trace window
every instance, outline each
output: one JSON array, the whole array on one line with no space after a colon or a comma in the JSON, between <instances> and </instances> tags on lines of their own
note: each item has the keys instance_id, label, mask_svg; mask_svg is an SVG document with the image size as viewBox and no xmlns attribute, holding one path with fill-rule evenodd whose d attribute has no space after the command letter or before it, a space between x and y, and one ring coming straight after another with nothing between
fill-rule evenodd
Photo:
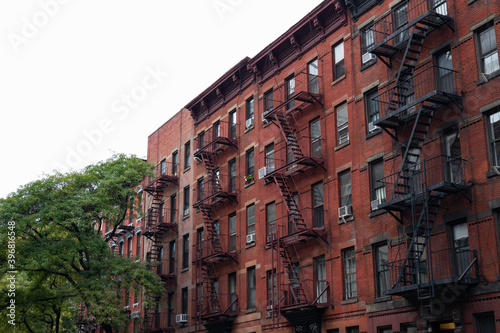
<instances>
[{"instance_id":1,"label":"window","mask_svg":"<svg viewBox=\"0 0 500 333\"><path fill-rule=\"evenodd\" d=\"M212 141L214 141L218 139L220 137L221 133L221 126L220 121L218 121L214 123L212 127ZM219 148L219 143L214 143L213 145L213 149L215 150Z\"/></svg>"},{"instance_id":2,"label":"window","mask_svg":"<svg viewBox=\"0 0 500 333\"><path fill-rule=\"evenodd\" d=\"M252 309L256 307L256 281L255 266L247 268L247 309Z\"/></svg>"},{"instance_id":3,"label":"window","mask_svg":"<svg viewBox=\"0 0 500 333\"><path fill-rule=\"evenodd\" d=\"M321 127L320 118L315 118L317 119L312 120L309 125L310 129L311 145L311 157L319 158L322 156L321 147Z\"/></svg>"},{"instance_id":4,"label":"window","mask_svg":"<svg viewBox=\"0 0 500 333\"><path fill-rule=\"evenodd\" d=\"M264 111L271 111L273 108L273 90L271 89L264 93Z\"/></svg>"},{"instance_id":5,"label":"window","mask_svg":"<svg viewBox=\"0 0 500 333\"><path fill-rule=\"evenodd\" d=\"M167 302L168 306L168 315L167 319L168 323L168 327L173 327L174 323L174 316L175 312L174 305L175 304L174 299L174 294L173 292L169 292L167 298L168 298Z\"/></svg>"},{"instance_id":6,"label":"window","mask_svg":"<svg viewBox=\"0 0 500 333\"><path fill-rule=\"evenodd\" d=\"M388 244L379 244L374 246L374 252L375 268L376 290L376 296L379 297L384 296L384 292L389 289L390 285L390 281L389 279L390 275L388 257Z\"/></svg>"},{"instance_id":7,"label":"window","mask_svg":"<svg viewBox=\"0 0 500 333\"><path fill-rule=\"evenodd\" d=\"M326 289L327 285L326 274L325 255L320 256L313 258L314 278L315 297L318 298L319 296L318 303L323 304L327 303L328 295Z\"/></svg>"},{"instance_id":8,"label":"window","mask_svg":"<svg viewBox=\"0 0 500 333\"><path fill-rule=\"evenodd\" d=\"M188 312L188 288L186 287L181 289L181 313L183 314L187 314Z\"/></svg>"},{"instance_id":9,"label":"window","mask_svg":"<svg viewBox=\"0 0 500 333\"><path fill-rule=\"evenodd\" d=\"M229 112L229 117L228 115L229 121L229 138L234 139L236 138L236 125L237 127L236 120L236 110L233 110Z\"/></svg>"},{"instance_id":10,"label":"window","mask_svg":"<svg viewBox=\"0 0 500 333\"><path fill-rule=\"evenodd\" d=\"M382 327L377 327L377 333L392 333L392 326L384 326Z\"/></svg>"},{"instance_id":11,"label":"window","mask_svg":"<svg viewBox=\"0 0 500 333\"><path fill-rule=\"evenodd\" d=\"M204 199L205 190L204 185L204 179L203 177L197 180L197 191L198 189L197 197L197 201L200 201Z\"/></svg>"},{"instance_id":12,"label":"window","mask_svg":"<svg viewBox=\"0 0 500 333\"><path fill-rule=\"evenodd\" d=\"M368 132L371 133L379 128L373 124L380 116L379 112L378 95L378 88L366 92L364 97L365 103L366 112L368 121Z\"/></svg>"},{"instance_id":13,"label":"window","mask_svg":"<svg viewBox=\"0 0 500 333\"><path fill-rule=\"evenodd\" d=\"M186 169L190 167L190 143L189 141L185 143L185 147L184 162L184 168Z\"/></svg>"},{"instance_id":14,"label":"window","mask_svg":"<svg viewBox=\"0 0 500 333\"><path fill-rule=\"evenodd\" d=\"M184 189L184 195L183 200L184 198L183 207L183 215L185 216L189 215L190 207L190 187L188 186L187 185Z\"/></svg>"},{"instance_id":15,"label":"window","mask_svg":"<svg viewBox=\"0 0 500 333\"><path fill-rule=\"evenodd\" d=\"M362 58L362 64L366 63L371 60L374 60L368 52L368 49L373 46L375 42L374 31L374 25L372 24L362 30L361 33L361 38Z\"/></svg>"},{"instance_id":16,"label":"window","mask_svg":"<svg viewBox=\"0 0 500 333\"><path fill-rule=\"evenodd\" d=\"M277 305L277 289L276 270L274 269L266 272L267 290L267 310L271 310L273 309L273 305Z\"/></svg>"},{"instance_id":17,"label":"window","mask_svg":"<svg viewBox=\"0 0 500 333\"><path fill-rule=\"evenodd\" d=\"M137 239L136 251L136 255L139 257L141 257L141 233L137 233L136 237Z\"/></svg>"},{"instance_id":18,"label":"window","mask_svg":"<svg viewBox=\"0 0 500 333\"><path fill-rule=\"evenodd\" d=\"M237 308L237 302L234 301L237 299L236 286L236 273L234 272L235 273L230 273L228 276L228 283L229 297L229 301L232 305L230 309L230 311L235 312Z\"/></svg>"},{"instance_id":19,"label":"window","mask_svg":"<svg viewBox=\"0 0 500 333\"><path fill-rule=\"evenodd\" d=\"M490 74L500 69L499 62L497 47L497 43L493 24L488 24L488 26L477 32L478 46L478 52L480 60L480 72L486 74Z\"/></svg>"},{"instance_id":20,"label":"window","mask_svg":"<svg viewBox=\"0 0 500 333\"><path fill-rule=\"evenodd\" d=\"M346 333L359 333L359 327L357 326L353 327L346 327Z\"/></svg>"},{"instance_id":21,"label":"window","mask_svg":"<svg viewBox=\"0 0 500 333\"><path fill-rule=\"evenodd\" d=\"M267 168L267 173L269 173L275 170L275 166L274 147L274 143L272 143L265 146L265 164Z\"/></svg>"},{"instance_id":22,"label":"window","mask_svg":"<svg viewBox=\"0 0 500 333\"><path fill-rule=\"evenodd\" d=\"M434 12L441 15L448 15L447 8L446 0L431 0L431 5Z\"/></svg>"},{"instance_id":23,"label":"window","mask_svg":"<svg viewBox=\"0 0 500 333\"><path fill-rule=\"evenodd\" d=\"M171 223L175 223L177 222L176 218L177 214L177 194L172 194L170 198L170 221Z\"/></svg>"},{"instance_id":24,"label":"window","mask_svg":"<svg viewBox=\"0 0 500 333\"><path fill-rule=\"evenodd\" d=\"M419 332L417 330L416 322L410 322L408 323L403 323L400 325L400 329L401 333L415 333Z\"/></svg>"},{"instance_id":25,"label":"window","mask_svg":"<svg viewBox=\"0 0 500 333\"><path fill-rule=\"evenodd\" d=\"M271 242L273 240L276 233L276 224L275 226L276 218L276 212L275 214L276 207L275 202L273 202L266 205L266 217L267 237L267 242Z\"/></svg>"},{"instance_id":26,"label":"window","mask_svg":"<svg viewBox=\"0 0 500 333\"><path fill-rule=\"evenodd\" d=\"M176 176L177 174L177 167L179 162L178 161L178 152L176 151L172 153L172 175Z\"/></svg>"},{"instance_id":27,"label":"window","mask_svg":"<svg viewBox=\"0 0 500 333\"><path fill-rule=\"evenodd\" d=\"M133 250L132 244L133 246L132 241L132 237L131 237L129 238L128 239L128 258L131 258L132 256L132 248Z\"/></svg>"},{"instance_id":28,"label":"window","mask_svg":"<svg viewBox=\"0 0 500 333\"><path fill-rule=\"evenodd\" d=\"M182 264L182 268L188 268L189 262L189 234L185 234L183 237L183 249Z\"/></svg>"},{"instance_id":29,"label":"window","mask_svg":"<svg viewBox=\"0 0 500 333\"><path fill-rule=\"evenodd\" d=\"M199 133L197 137L198 143L198 148L200 149L204 148L206 144L205 131L203 131Z\"/></svg>"},{"instance_id":30,"label":"window","mask_svg":"<svg viewBox=\"0 0 500 333\"><path fill-rule=\"evenodd\" d=\"M236 227L237 223L236 218L236 213L232 213L229 217L229 251L233 251L236 250L236 237L237 239L236 231Z\"/></svg>"},{"instance_id":31,"label":"window","mask_svg":"<svg viewBox=\"0 0 500 333\"><path fill-rule=\"evenodd\" d=\"M171 240L169 244L169 274L174 274L175 272L175 258L176 246L176 242L175 240Z\"/></svg>"},{"instance_id":32,"label":"window","mask_svg":"<svg viewBox=\"0 0 500 333\"><path fill-rule=\"evenodd\" d=\"M318 59L314 59L314 60L308 63L308 84L309 92L315 94L319 94L319 78Z\"/></svg>"},{"instance_id":33,"label":"window","mask_svg":"<svg viewBox=\"0 0 500 333\"><path fill-rule=\"evenodd\" d=\"M395 32L405 26L408 22L408 4L406 1L405 3L398 7L394 9L393 13L394 29ZM403 41L407 38L408 34L408 29L406 29L398 33L395 37L395 43L397 44Z\"/></svg>"},{"instance_id":34,"label":"window","mask_svg":"<svg viewBox=\"0 0 500 333\"><path fill-rule=\"evenodd\" d=\"M125 243L121 242L119 244L119 255L122 256L123 256L124 252L124 244Z\"/></svg>"},{"instance_id":35,"label":"window","mask_svg":"<svg viewBox=\"0 0 500 333\"><path fill-rule=\"evenodd\" d=\"M295 233L298 229L296 224L296 220L297 216L292 213L300 210L299 205L299 197L298 192L294 192L292 196L293 200L289 202L290 213L288 215L288 221L289 219L288 228L288 233L291 234Z\"/></svg>"},{"instance_id":36,"label":"window","mask_svg":"<svg viewBox=\"0 0 500 333\"><path fill-rule=\"evenodd\" d=\"M441 91L451 93L455 93L455 89L453 77L453 69L451 52L449 49L436 55L435 60L437 67L437 88Z\"/></svg>"},{"instance_id":37,"label":"window","mask_svg":"<svg viewBox=\"0 0 500 333\"><path fill-rule=\"evenodd\" d=\"M161 173L162 175L166 173L166 161L164 158L161 162Z\"/></svg>"},{"instance_id":38,"label":"window","mask_svg":"<svg viewBox=\"0 0 500 333\"><path fill-rule=\"evenodd\" d=\"M163 202L161 202L159 206L159 223L161 224L165 222L164 218L165 216L165 203Z\"/></svg>"},{"instance_id":39,"label":"window","mask_svg":"<svg viewBox=\"0 0 500 333\"><path fill-rule=\"evenodd\" d=\"M445 146L445 153L447 157L447 172L448 180L453 183L461 183L463 180L462 165L461 154L460 137L458 129L449 132L444 136Z\"/></svg>"},{"instance_id":40,"label":"window","mask_svg":"<svg viewBox=\"0 0 500 333\"><path fill-rule=\"evenodd\" d=\"M253 96L246 100L246 128L253 126L254 122L254 100Z\"/></svg>"},{"instance_id":41,"label":"window","mask_svg":"<svg viewBox=\"0 0 500 333\"><path fill-rule=\"evenodd\" d=\"M348 125L348 120L347 103L344 103L336 107L337 124L338 140L338 144L340 145L348 142L349 140Z\"/></svg>"},{"instance_id":42,"label":"window","mask_svg":"<svg viewBox=\"0 0 500 333\"><path fill-rule=\"evenodd\" d=\"M494 312L485 312L487 313L474 314L475 324L477 333L483 333L496 332L496 328Z\"/></svg>"},{"instance_id":43,"label":"window","mask_svg":"<svg viewBox=\"0 0 500 333\"><path fill-rule=\"evenodd\" d=\"M252 205L247 206L246 210L247 212L247 235L251 234L255 234L255 204L250 204Z\"/></svg>"},{"instance_id":44,"label":"window","mask_svg":"<svg viewBox=\"0 0 500 333\"><path fill-rule=\"evenodd\" d=\"M201 228L197 229L197 243L200 247L201 249L204 239L204 230L202 226Z\"/></svg>"},{"instance_id":45,"label":"window","mask_svg":"<svg viewBox=\"0 0 500 333\"><path fill-rule=\"evenodd\" d=\"M490 146L491 163L495 166L500 166L500 108L495 108L493 113L489 114L487 123L488 129L487 127L488 137L490 142L489 146Z\"/></svg>"},{"instance_id":46,"label":"window","mask_svg":"<svg viewBox=\"0 0 500 333\"><path fill-rule=\"evenodd\" d=\"M286 89L285 93L286 95L284 100L289 101L286 106L286 110L288 110L294 107L295 105L295 100L290 100L294 97L295 93L295 78L293 74L285 79L285 89Z\"/></svg>"},{"instance_id":47,"label":"window","mask_svg":"<svg viewBox=\"0 0 500 333\"><path fill-rule=\"evenodd\" d=\"M250 149L246 151L246 178L250 180L253 180L254 178L254 148L250 148Z\"/></svg>"},{"instance_id":48,"label":"window","mask_svg":"<svg viewBox=\"0 0 500 333\"><path fill-rule=\"evenodd\" d=\"M344 54L344 45L343 41L333 47L334 65L334 80L338 79L344 75L345 75Z\"/></svg>"},{"instance_id":49,"label":"window","mask_svg":"<svg viewBox=\"0 0 500 333\"><path fill-rule=\"evenodd\" d=\"M371 200L378 200L378 204L384 202L386 198L385 186L382 181L384 177L384 168L383 159L380 159L371 163L370 164L370 180Z\"/></svg>"},{"instance_id":50,"label":"window","mask_svg":"<svg viewBox=\"0 0 500 333\"><path fill-rule=\"evenodd\" d=\"M232 193L236 192L236 159L233 159L228 162L229 176L229 192L233 192Z\"/></svg>"},{"instance_id":51,"label":"window","mask_svg":"<svg viewBox=\"0 0 500 333\"><path fill-rule=\"evenodd\" d=\"M313 215L313 227L320 227L324 226L324 212L323 185L322 181L312 185L312 193Z\"/></svg>"},{"instance_id":52,"label":"window","mask_svg":"<svg viewBox=\"0 0 500 333\"><path fill-rule=\"evenodd\" d=\"M469 246L469 238L468 227L467 223L461 223L453 226L453 246L456 264L456 276L461 276L466 270L469 266L471 262L471 252ZM472 269L465 274L464 278L472 278Z\"/></svg>"},{"instance_id":53,"label":"window","mask_svg":"<svg viewBox=\"0 0 500 333\"><path fill-rule=\"evenodd\" d=\"M355 259L355 253L354 248L350 248L343 251L344 287L344 299L351 299L357 297L356 274Z\"/></svg>"},{"instance_id":54,"label":"window","mask_svg":"<svg viewBox=\"0 0 500 333\"><path fill-rule=\"evenodd\" d=\"M340 206L351 206L352 204L351 183L351 179L350 170L347 170L339 174L340 186Z\"/></svg>"}]
</instances>

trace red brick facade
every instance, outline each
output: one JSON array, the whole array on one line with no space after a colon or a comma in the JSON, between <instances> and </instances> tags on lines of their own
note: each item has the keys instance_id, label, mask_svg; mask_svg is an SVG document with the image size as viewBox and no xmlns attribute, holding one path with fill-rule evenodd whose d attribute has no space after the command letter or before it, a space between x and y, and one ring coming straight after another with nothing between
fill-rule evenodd
<instances>
[{"instance_id":1,"label":"red brick facade","mask_svg":"<svg viewBox=\"0 0 500 333\"><path fill-rule=\"evenodd\" d=\"M167 180L146 181L144 205L147 219L149 209L163 200L165 209L170 210L171 196L176 193L175 226L159 227L160 221L155 220L143 247L146 254L163 243L163 259L170 258L171 241L175 241L175 271L167 277L158 321L141 321L142 331L277 332L447 332L480 332L500 329L499 236L500 183L494 167L495 146L489 116L500 110L498 54L482 52L480 39L488 37L490 49L498 48L500 7L498 2L448 0L443 4L425 0L386 1L327 0L254 58L245 58L148 138L148 161L161 166L164 159L170 169L174 151L178 153L177 172ZM185 154L188 141L190 166L186 167ZM253 117L249 116L249 102L253 98ZM189 208L184 207L185 193L189 193ZM184 249L185 235L189 235L188 249ZM375 61L370 59L367 50L377 55ZM253 164L248 160L253 148Z\"/></svg>"}]
</instances>

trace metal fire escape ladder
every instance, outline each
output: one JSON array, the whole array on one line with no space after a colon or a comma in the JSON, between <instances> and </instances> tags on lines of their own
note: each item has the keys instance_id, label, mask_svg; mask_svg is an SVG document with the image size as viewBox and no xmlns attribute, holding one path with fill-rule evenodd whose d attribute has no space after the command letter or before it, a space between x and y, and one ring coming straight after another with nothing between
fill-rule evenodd
<instances>
[{"instance_id":1,"label":"metal fire escape ladder","mask_svg":"<svg viewBox=\"0 0 500 333\"><path fill-rule=\"evenodd\" d=\"M285 242L283 242L279 248L280 257L282 264L282 269L287 279L286 288L291 295L290 299L294 306L295 305L307 303L307 301L305 293L298 275L293 266L292 259ZM284 289L283 287L279 289Z\"/></svg>"},{"instance_id":2,"label":"metal fire escape ladder","mask_svg":"<svg viewBox=\"0 0 500 333\"><path fill-rule=\"evenodd\" d=\"M287 178L281 174L275 174L273 177L275 182L277 185L284 202L287 209L288 215L295 227L297 231L302 231L307 229L305 221L293 197L293 195L289 187L287 182Z\"/></svg>"},{"instance_id":3,"label":"metal fire escape ladder","mask_svg":"<svg viewBox=\"0 0 500 333\"><path fill-rule=\"evenodd\" d=\"M204 222L204 229L207 234L207 242L210 244L208 249L212 252L205 254L209 255L222 252L222 248L219 237L218 238L217 230L215 230L214 223L215 222L213 217L215 210L213 206L209 204L203 204L199 206L199 208L203 216Z\"/></svg>"},{"instance_id":4,"label":"metal fire escape ladder","mask_svg":"<svg viewBox=\"0 0 500 333\"><path fill-rule=\"evenodd\" d=\"M287 146L293 156L293 160L303 159L304 155L297 141L296 135L295 135L293 130L288 121L287 118L283 112L276 112L276 116L277 124L281 131L285 140Z\"/></svg>"}]
</instances>

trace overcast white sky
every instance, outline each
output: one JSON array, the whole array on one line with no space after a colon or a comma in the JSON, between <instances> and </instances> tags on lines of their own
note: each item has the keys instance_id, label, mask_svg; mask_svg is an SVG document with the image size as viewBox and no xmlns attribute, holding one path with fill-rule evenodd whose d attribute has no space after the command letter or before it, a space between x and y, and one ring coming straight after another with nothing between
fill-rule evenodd
<instances>
[{"instance_id":1,"label":"overcast white sky","mask_svg":"<svg viewBox=\"0 0 500 333\"><path fill-rule=\"evenodd\" d=\"M5 197L21 185L57 170L64 172L70 169L80 169L89 164L109 158L113 153L126 153L146 157L147 136L167 120L245 56L254 56L319 4L320 0L189 0L180 1L161 0L11 0L0 2L0 113L1 117L0 144L0 197Z\"/></svg>"}]
</instances>

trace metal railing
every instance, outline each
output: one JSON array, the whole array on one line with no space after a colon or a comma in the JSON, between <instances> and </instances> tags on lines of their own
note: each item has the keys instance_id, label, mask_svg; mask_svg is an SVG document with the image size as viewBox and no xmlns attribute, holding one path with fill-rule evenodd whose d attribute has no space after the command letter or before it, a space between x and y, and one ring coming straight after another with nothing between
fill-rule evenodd
<instances>
[{"instance_id":1,"label":"metal railing","mask_svg":"<svg viewBox=\"0 0 500 333\"><path fill-rule=\"evenodd\" d=\"M301 231L295 223L293 217L287 215L279 217L272 221L266 223L266 242L270 242L276 239L278 231L279 233L279 237L286 237ZM322 207L311 208L310 206L299 210L305 224L305 229L310 230L316 228L320 228L324 227L326 219L328 216L327 211Z\"/></svg>"},{"instance_id":2,"label":"metal railing","mask_svg":"<svg viewBox=\"0 0 500 333\"><path fill-rule=\"evenodd\" d=\"M146 217L146 230L159 225L163 225L176 224L177 222L177 209L159 208L157 209L153 208L149 208L148 213Z\"/></svg>"},{"instance_id":3,"label":"metal railing","mask_svg":"<svg viewBox=\"0 0 500 333\"><path fill-rule=\"evenodd\" d=\"M178 164L174 164L173 162L169 162L163 161L159 163L153 168L153 174L154 175L149 178L148 186L149 185L155 180L161 177L161 176L178 177Z\"/></svg>"},{"instance_id":4,"label":"metal railing","mask_svg":"<svg viewBox=\"0 0 500 333\"><path fill-rule=\"evenodd\" d=\"M283 306L293 306L301 304L308 305L313 305L322 307L330 305L330 283L326 280L301 279L297 282L292 281L285 284L282 293L285 296ZM304 292L305 299L296 298L299 294L298 290L301 286ZM295 294L295 297L291 296Z\"/></svg>"},{"instance_id":5,"label":"metal railing","mask_svg":"<svg viewBox=\"0 0 500 333\"><path fill-rule=\"evenodd\" d=\"M174 320L174 318L175 320L173 312L170 316L170 321L169 318L169 313L165 311L160 311L162 312L156 312L150 313L151 319L144 328L145 333L146 332L152 332L158 330L164 330L169 328L173 329L173 325L175 324Z\"/></svg>"},{"instance_id":6,"label":"metal railing","mask_svg":"<svg viewBox=\"0 0 500 333\"><path fill-rule=\"evenodd\" d=\"M380 182L385 184L386 193L391 193L390 201L398 199L412 193L418 194L422 193L425 189L441 185L442 183L459 184L465 184L466 180L463 171L464 160L459 157L452 157L444 155L438 155L438 156L422 161L410 167L402 169L402 172L397 172L381 179Z\"/></svg>"},{"instance_id":7,"label":"metal railing","mask_svg":"<svg viewBox=\"0 0 500 333\"><path fill-rule=\"evenodd\" d=\"M201 151L212 152L222 147L223 144L219 142L222 139L228 139L232 140L236 139L237 134L236 132L237 128L237 124L224 121L219 121L207 129L203 132L198 134L194 141L194 152L195 156L198 148Z\"/></svg>"},{"instance_id":8,"label":"metal railing","mask_svg":"<svg viewBox=\"0 0 500 333\"><path fill-rule=\"evenodd\" d=\"M198 182L193 190L194 194L195 202L198 203L205 201L209 198L213 198L220 194L229 193L235 193L236 189L236 177L231 177L227 175L219 175L214 177L214 178L211 182L208 177L205 177L203 182Z\"/></svg>"},{"instance_id":9,"label":"metal railing","mask_svg":"<svg viewBox=\"0 0 500 333\"><path fill-rule=\"evenodd\" d=\"M477 260L478 257L477 250L459 249L446 248L441 250L432 251L430 263L427 258L420 260L417 264L416 260L411 258L407 262L403 259L393 261L388 263L390 274L390 286L397 288L413 285L420 283L427 283L440 281L447 282L457 282L461 278L460 282L471 283L477 282L479 275L479 268ZM419 273L417 277L417 265L419 265L418 270ZM402 279L398 281L401 274L403 274ZM432 276L429 275L432 271Z\"/></svg>"},{"instance_id":10,"label":"metal railing","mask_svg":"<svg viewBox=\"0 0 500 333\"><path fill-rule=\"evenodd\" d=\"M429 0L406 0L407 6L408 7L404 8L405 5L395 7L396 9L389 12L376 20L373 27L374 33L374 46L380 43L384 43L387 45L393 46L404 39L404 33L408 38L408 29L410 24L427 13L435 13L441 15L439 8L439 6L432 7ZM375 47L370 47L367 52L372 52ZM398 27L395 23L401 23ZM399 31L402 34L394 34ZM403 37L392 38L397 36L401 36Z\"/></svg>"},{"instance_id":11,"label":"metal railing","mask_svg":"<svg viewBox=\"0 0 500 333\"><path fill-rule=\"evenodd\" d=\"M172 276L176 274L176 260L173 258L168 258L166 259L161 259L157 261L149 262L149 266L150 270L156 273L157 275L162 276Z\"/></svg>"},{"instance_id":12,"label":"metal railing","mask_svg":"<svg viewBox=\"0 0 500 333\"><path fill-rule=\"evenodd\" d=\"M424 101L434 93L455 94L458 90L456 85L458 72L446 68L435 66L417 69L412 76L400 80L397 86L394 86L394 81L390 83L384 88L379 91L378 97L374 98L374 101L379 103L379 109L381 113L381 118L393 112L398 112L399 109L405 109L407 115L417 111L415 105L420 102Z\"/></svg>"},{"instance_id":13,"label":"metal railing","mask_svg":"<svg viewBox=\"0 0 500 333\"><path fill-rule=\"evenodd\" d=\"M200 241L193 245L195 252L195 259L205 259L211 256L220 254L224 254L236 249L231 247L235 236L231 236L226 234L215 233L212 240L203 239L200 243Z\"/></svg>"},{"instance_id":14,"label":"metal railing","mask_svg":"<svg viewBox=\"0 0 500 333\"><path fill-rule=\"evenodd\" d=\"M239 314L239 302L238 295L234 293L222 293L218 292L211 295L198 297L194 301L195 307L197 315L201 315L201 318L215 316L220 315L224 315L235 316Z\"/></svg>"}]
</instances>

